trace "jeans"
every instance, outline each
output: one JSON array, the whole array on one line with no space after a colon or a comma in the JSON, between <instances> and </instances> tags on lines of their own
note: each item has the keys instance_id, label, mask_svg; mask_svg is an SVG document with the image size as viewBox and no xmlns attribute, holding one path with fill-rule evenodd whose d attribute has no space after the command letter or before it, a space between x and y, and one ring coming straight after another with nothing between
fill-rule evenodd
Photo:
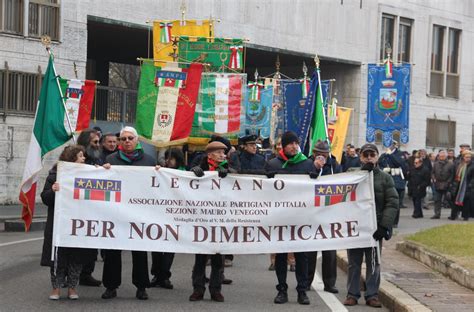
<instances>
[{"instance_id":1,"label":"jeans","mask_svg":"<svg viewBox=\"0 0 474 312\"><path fill-rule=\"evenodd\" d=\"M306 252L298 252L294 253L295 259L295 263L296 267L295 274L297 282L297 286L296 288L298 292L306 291L308 282L308 258ZM287 261L288 253L277 253L275 260L275 270L277 277L278 281L277 290L280 291L282 290L285 291L289 288L286 282L287 272Z\"/></svg>"},{"instance_id":2,"label":"jeans","mask_svg":"<svg viewBox=\"0 0 474 312\"><path fill-rule=\"evenodd\" d=\"M441 210L443 198L445 196L446 192L446 190L437 190L433 193L434 199L434 216L439 217L441 214Z\"/></svg>"},{"instance_id":3,"label":"jeans","mask_svg":"<svg viewBox=\"0 0 474 312\"><path fill-rule=\"evenodd\" d=\"M413 197L412 200L413 198L414 209L413 216L418 217L423 217L422 205L423 197Z\"/></svg>"},{"instance_id":4,"label":"jeans","mask_svg":"<svg viewBox=\"0 0 474 312\"><path fill-rule=\"evenodd\" d=\"M356 249L347 249L348 257L348 275L347 286L348 292L347 297L351 297L357 300L361 297L360 288L361 266L365 254L366 264L366 277L365 279L366 283L365 300L367 300L378 297L378 292L380 284L380 264L377 263L377 259L376 250L372 248L356 248ZM372 260L375 260L375 266L373 266ZM379 244L381 249L381 240ZM372 256L374 251L374 257Z\"/></svg>"}]
</instances>

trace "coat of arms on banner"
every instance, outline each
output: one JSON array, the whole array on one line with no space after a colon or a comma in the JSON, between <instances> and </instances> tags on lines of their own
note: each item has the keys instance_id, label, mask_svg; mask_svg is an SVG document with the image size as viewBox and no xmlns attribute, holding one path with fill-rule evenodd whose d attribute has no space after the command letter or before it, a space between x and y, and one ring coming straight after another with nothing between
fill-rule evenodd
<instances>
[{"instance_id":1,"label":"coat of arms on banner","mask_svg":"<svg viewBox=\"0 0 474 312\"><path fill-rule=\"evenodd\" d=\"M162 111L162 112L158 114L157 121L160 127L164 128L170 125L173 120L173 118L170 113L171 112L166 111Z\"/></svg>"}]
</instances>

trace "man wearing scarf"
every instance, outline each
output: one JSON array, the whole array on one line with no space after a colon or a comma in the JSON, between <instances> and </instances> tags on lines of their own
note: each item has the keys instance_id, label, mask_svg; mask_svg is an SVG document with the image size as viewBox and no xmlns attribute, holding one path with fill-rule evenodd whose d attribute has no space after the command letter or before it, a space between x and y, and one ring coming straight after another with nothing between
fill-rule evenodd
<instances>
[{"instance_id":1,"label":"man wearing scarf","mask_svg":"<svg viewBox=\"0 0 474 312\"><path fill-rule=\"evenodd\" d=\"M313 178L317 177L316 169L312 161L305 156L300 150L299 145L299 140L296 134L292 131L288 131L283 134L281 139L282 147L277 156L266 163L265 169L269 178L273 177L275 173L292 174L309 174ZM294 253L296 264L296 269L295 273L297 282L298 303L306 305L311 303L306 293L308 280L308 261L307 254L303 252ZM274 300L274 303L281 304L288 302L288 286L286 282L287 270L287 253L276 254L275 263L275 270L278 281L277 289L278 293Z\"/></svg>"},{"instance_id":2,"label":"man wearing scarf","mask_svg":"<svg viewBox=\"0 0 474 312\"><path fill-rule=\"evenodd\" d=\"M226 159L226 153L227 146L223 143L219 141L212 141L207 146L205 150L206 154L202 159L200 165L192 167L191 170L198 178L204 176L204 171L217 171L219 178L225 178L230 171L228 163ZM224 298L221 292L224 266L224 256L220 254L210 255L211 263L211 271L209 285L210 294L212 301L223 302ZM205 292L205 272L208 255L204 254L195 254L195 262L192 275L193 292L189 298L190 301L198 301L202 300Z\"/></svg>"},{"instance_id":3,"label":"man wearing scarf","mask_svg":"<svg viewBox=\"0 0 474 312\"><path fill-rule=\"evenodd\" d=\"M132 127L124 127L120 133L120 144L117 152L110 155L106 158L106 162L113 166L115 165L130 166L156 166L156 161L149 155L145 154L139 141L137 131ZM110 299L117 296L116 289L121 285L121 273L122 269L121 250L105 250L105 255L103 271L103 283L107 290L102 295L102 299ZM148 274L147 251L132 251L132 261L133 265L132 272L132 283L137 287L136 298L140 300L145 300L149 298L146 289L150 283Z\"/></svg>"},{"instance_id":4,"label":"man wearing scarf","mask_svg":"<svg viewBox=\"0 0 474 312\"><path fill-rule=\"evenodd\" d=\"M470 203L469 203L471 194L469 192L469 185L471 181L469 181L468 176L470 178L473 165L472 164L472 153L468 150L463 150L460 161L456 167L454 179L451 187L450 194L451 215L448 219L452 220L456 219L460 210L462 211L462 217L464 221L468 220L470 216Z\"/></svg>"}]
</instances>

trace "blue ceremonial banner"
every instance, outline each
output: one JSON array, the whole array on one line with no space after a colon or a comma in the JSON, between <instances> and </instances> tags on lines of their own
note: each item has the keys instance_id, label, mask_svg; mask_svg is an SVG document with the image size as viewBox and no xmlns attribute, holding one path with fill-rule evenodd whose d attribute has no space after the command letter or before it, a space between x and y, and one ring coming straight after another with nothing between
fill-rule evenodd
<instances>
[{"instance_id":1,"label":"blue ceremonial banner","mask_svg":"<svg viewBox=\"0 0 474 312\"><path fill-rule=\"evenodd\" d=\"M410 64L404 64L397 66L393 66L393 74L391 78L386 78L385 67L372 64L368 64L368 80L367 113L367 125L366 138L367 142L374 142L376 132L381 131L383 135L383 144L386 148L391 145L393 140L393 133L397 131L400 133L400 141L404 144L408 143L409 139L409 108L410 86Z\"/></svg>"},{"instance_id":2,"label":"blue ceremonial banner","mask_svg":"<svg viewBox=\"0 0 474 312\"><path fill-rule=\"evenodd\" d=\"M285 131L294 131L298 136L300 143L301 150L304 150L313 114L315 98L318 82L316 74L314 73L310 82L310 86L307 97L303 99L302 82L298 80L290 81L285 80L281 82L283 96L284 110L284 119Z\"/></svg>"},{"instance_id":3,"label":"blue ceremonial banner","mask_svg":"<svg viewBox=\"0 0 474 312\"><path fill-rule=\"evenodd\" d=\"M260 101L253 101L249 95L250 91L248 86L247 89L247 95L245 99L245 115L244 119L242 123L241 132L241 136L250 135L250 134L262 136L260 137L265 138L269 138L270 132L273 96L273 88L271 86L260 90Z\"/></svg>"}]
</instances>

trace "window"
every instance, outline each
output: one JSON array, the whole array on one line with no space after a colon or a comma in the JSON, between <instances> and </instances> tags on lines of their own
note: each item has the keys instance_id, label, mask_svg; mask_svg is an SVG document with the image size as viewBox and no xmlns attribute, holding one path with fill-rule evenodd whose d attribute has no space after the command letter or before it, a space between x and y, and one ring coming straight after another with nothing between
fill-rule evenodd
<instances>
[{"instance_id":1,"label":"window","mask_svg":"<svg viewBox=\"0 0 474 312\"><path fill-rule=\"evenodd\" d=\"M28 73L12 71L8 71L8 67L4 70L0 70L0 112L10 112L29 113L34 114L36 110L36 106L41 86L42 76L40 72L36 73Z\"/></svg>"},{"instance_id":2,"label":"window","mask_svg":"<svg viewBox=\"0 0 474 312\"><path fill-rule=\"evenodd\" d=\"M0 0L0 31L2 32L16 34L23 34L23 0Z\"/></svg>"},{"instance_id":3,"label":"window","mask_svg":"<svg viewBox=\"0 0 474 312\"><path fill-rule=\"evenodd\" d=\"M426 147L434 147L453 148L455 147L456 127L456 122L449 120L440 120L436 118L432 119L427 119L426 138Z\"/></svg>"},{"instance_id":4,"label":"window","mask_svg":"<svg viewBox=\"0 0 474 312\"><path fill-rule=\"evenodd\" d=\"M404 62L409 63L411 56L410 52L411 46L412 20L404 18L400 18L399 28L398 45L398 53L397 58L398 62Z\"/></svg>"},{"instance_id":5,"label":"window","mask_svg":"<svg viewBox=\"0 0 474 312\"><path fill-rule=\"evenodd\" d=\"M461 30L446 27L438 25L433 25L431 56L430 94L433 95L442 97L459 98L459 54ZM448 36L447 45L446 44L446 35ZM446 63L443 62L445 57L446 54Z\"/></svg>"},{"instance_id":6,"label":"window","mask_svg":"<svg viewBox=\"0 0 474 312\"><path fill-rule=\"evenodd\" d=\"M59 15L60 11L60 7L59 0L30 0L29 3L28 31L30 36L35 37L40 37L44 35L48 35L53 40L59 40L59 29L60 19Z\"/></svg>"},{"instance_id":7,"label":"window","mask_svg":"<svg viewBox=\"0 0 474 312\"><path fill-rule=\"evenodd\" d=\"M388 47L393 48L394 46L394 25L395 17L391 15L383 14L382 17L381 42L380 49L380 60L383 60L386 56L386 50Z\"/></svg>"}]
</instances>

